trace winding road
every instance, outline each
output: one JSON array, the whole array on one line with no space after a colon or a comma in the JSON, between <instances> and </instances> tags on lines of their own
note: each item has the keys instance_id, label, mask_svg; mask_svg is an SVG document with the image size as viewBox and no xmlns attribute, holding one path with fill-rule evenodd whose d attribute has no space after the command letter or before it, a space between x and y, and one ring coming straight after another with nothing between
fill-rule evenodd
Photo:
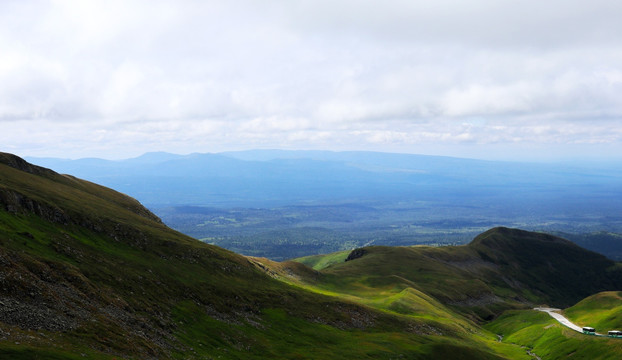
<instances>
[{"instance_id":1,"label":"winding road","mask_svg":"<svg viewBox=\"0 0 622 360\"><path fill-rule=\"evenodd\" d=\"M546 308L536 307L538 308L534 308L534 310L540 311L548 313L551 317L555 318L558 322L567 327L573 330L578 332L583 333L582 329L583 328L573 323L565 317L556 311L560 311L560 309L552 308ZM601 335L602 337L602 334L595 333L597 334L595 335Z\"/></svg>"}]
</instances>

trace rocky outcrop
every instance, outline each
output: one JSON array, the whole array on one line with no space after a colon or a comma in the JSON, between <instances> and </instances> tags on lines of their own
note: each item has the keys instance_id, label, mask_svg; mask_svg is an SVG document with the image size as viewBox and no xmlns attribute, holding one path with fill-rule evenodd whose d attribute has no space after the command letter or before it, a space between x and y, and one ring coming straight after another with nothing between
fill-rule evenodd
<instances>
[{"instance_id":1,"label":"rocky outcrop","mask_svg":"<svg viewBox=\"0 0 622 360\"><path fill-rule=\"evenodd\" d=\"M0 206L3 206L6 211L15 214L33 214L51 222L63 224L68 224L70 220L68 215L60 208L41 203L26 196L18 192L6 189L0 188Z\"/></svg>"},{"instance_id":2,"label":"rocky outcrop","mask_svg":"<svg viewBox=\"0 0 622 360\"><path fill-rule=\"evenodd\" d=\"M165 350L171 346L172 338L169 332L162 330L172 326L171 321L168 317L149 314L150 319L140 315L117 294L99 286L90 280L75 266L50 260L36 259L25 254L0 248L0 324L8 325L3 329L13 329L8 333L0 330L0 341L9 339L16 340L22 331L28 331L41 341L46 341L46 335L42 332L68 332L86 328L96 320L101 326L122 329L124 333L135 342L139 343L144 340ZM153 358L153 349L145 348L138 350L145 354L144 358Z\"/></svg>"},{"instance_id":3,"label":"rocky outcrop","mask_svg":"<svg viewBox=\"0 0 622 360\"><path fill-rule=\"evenodd\" d=\"M365 255L367 252L366 250L362 248L357 248L359 249L354 249L348 256L345 260L346 262L349 261L357 259Z\"/></svg>"}]
</instances>

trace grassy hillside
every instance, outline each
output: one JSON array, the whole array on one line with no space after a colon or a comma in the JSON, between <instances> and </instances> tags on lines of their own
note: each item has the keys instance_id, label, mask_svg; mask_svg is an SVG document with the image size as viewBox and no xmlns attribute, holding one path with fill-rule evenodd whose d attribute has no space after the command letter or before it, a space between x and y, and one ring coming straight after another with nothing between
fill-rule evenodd
<instances>
[{"instance_id":1,"label":"grassy hillside","mask_svg":"<svg viewBox=\"0 0 622 360\"><path fill-rule=\"evenodd\" d=\"M622 354L622 340L597 338L583 335L565 328L547 314L530 310L507 310L531 308L533 304L548 304L561 307L573 301L578 301L582 295L598 289L621 289L620 265L557 237L513 229L495 228L482 234L465 246L436 248L426 247L368 247L354 251L347 255L340 253L303 258L296 260L320 270L308 275L299 272L296 278L286 275L297 271L293 267L276 275L314 291L348 299L391 313L396 313L415 318L428 318L448 323L469 331L479 331L476 325L458 314L465 314L484 324L485 329L502 337L500 344L520 346L521 351L509 356L548 359L619 359ZM590 296L564 312L578 324L594 326L603 331L622 328L622 292L612 291ZM491 322L483 320L501 315Z\"/></svg>"},{"instance_id":2,"label":"grassy hillside","mask_svg":"<svg viewBox=\"0 0 622 360\"><path fill-rule=\"evenodd\" d=\"M492 319L507 309L529 307L533 304L545 303L559 307L565 307L593 293L622 288L622 267L601 255L583 249L563 239L548 235L504 228L495 228L476 237L469 245L440 247L368 247L359 249L359 257L349 261L334 261L342 258L342 253L306 258L298 260L321 270L321 280L312 285L322 290L364 297L373 297L381 289L387 297L397 296L407 288L428 294L453 310L469 315L479 321Z\"/></svg>"},{"instance_id":3,"label":"grassy hillside","mask_svg":"<svg viewBox=\"0 0 622 360\"><path fill-rule=\"evenodd\" d=\"M346 358L369 359L402 357L414 359L444 358L451 354L463 359L525 358L517 347L495 343L493 335L451 311L423 292L403 289L396 296L368 305L348 297L320 293L296 284L279 281L256 265L256 261L187 237L168 228L135 200L107 188L31 165L12 155L0 153L0 311L0 358L22 359L121 358L239 359L288 358ZM317 274L301 264L280 265L282 274L303 274L310 279ZM424 306L415 317L409 312L420 304Z\"/></svg>"},{"instance_id":4,"label":"grassy hillside","mask_svg":"<svg viewBox=\"0 0 622 360\"><path fill-rule=\"evenodd\" d=\"M617 330L622 329L622 291L612 291L610 292L603 292L589 297L581 301L575 305L565 310L565 315L574 322L581 326L590 326L595 328L597 332L606 334L608 330Z\"/></svg>"},{"instance_id":5,"label":"grassy hillside","mask_svg":"<svg viewBox=\"0 0 622 360\"><path fill-rule=\"evenodd\" d=\"M518 311L509 311L484 327L489 330L502 336L502 342L525 347L535 354L543 359L584 359L588 360L603 359L619 359L622 354L622 340L584 335L564 327L546 313L529 310L520 310ZM574 306L564 311L567 316L578 324L587 325L581 321L589 319L588 324L595 323L599 331L601 326L607 327L620 322L604 320L614 313L620 313L619 292L605 292L586 298Z\"/></svg>"},{"instance_id":6,"label":"grassy hillside","mask_svg":"<svg viewBox=\"0 0 622 360\"><path fill-rule=\"evenodd\" d=\"M540 301L558 307L568 307L587 296L601 291L622 289L622 264L609 260L602 255L582 248L567 240L550 235L502 228L498 228L484 233L473 240L468 246L476 251L481 258L498 265L503 275L510 275L515 280L523 284L527 284L530 291L534 293Z\"/></svg>"},{"instance_id":7,"label":"grassy hillside","mask_svg":"<svg viewBox=\"0 0 622 360\"><path fill-rule=\"evenodd\" d=\"M318 255L308 256L295 259L295 261L299 262L316 270L321 270L331 265L343 262L347 258L351 251L339 251L341 252L330 253L332 254Z\"/></svg>"}]
</instances>

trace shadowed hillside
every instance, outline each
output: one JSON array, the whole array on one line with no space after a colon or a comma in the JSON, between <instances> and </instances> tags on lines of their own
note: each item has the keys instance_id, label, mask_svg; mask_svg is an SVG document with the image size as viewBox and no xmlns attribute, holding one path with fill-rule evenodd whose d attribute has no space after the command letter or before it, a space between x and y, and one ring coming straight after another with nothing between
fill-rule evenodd
<instances>
[{"instance_id":1,"label":"shadowed hillside","mask_svg":"<svg viewBox=\"0 0 622 360\"><path fill-rule=\"evenodd\" d=\"M499 228L483 233L468 246L476 251L480 258L498 265L502 273L518 282L535 294L542 301L558 307L567 307L587 296L605 290L622 289L622 268L620 264L606 258L602 255L582 248L567 240L546 234L536 233L513 229Z\"/></svg>"}]
</instances>

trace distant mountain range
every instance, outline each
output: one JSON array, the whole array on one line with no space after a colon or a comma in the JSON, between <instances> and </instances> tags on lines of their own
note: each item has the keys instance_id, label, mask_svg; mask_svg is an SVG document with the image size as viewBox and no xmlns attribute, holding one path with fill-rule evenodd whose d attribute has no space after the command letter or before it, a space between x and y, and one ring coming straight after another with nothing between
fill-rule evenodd
<instances>
[{"instance_id":1,"label":"distant mountain range","mask_svg":"<svg viewBox=\"0 0 622 360\"><path fill-rule=\"evenodd\" d=\"M276 206L309 203L364 201L450 200L468 203L474 199L497 199L525 205L537 199L541 207L555 207L554 201L562 200L564 207L571 204L582 208L589 207L596 201L601 205L607 205L602 212L618 206L610 197L622 194L622 164L609 164L576 166L568 164L541 164L488 161L432 156L367 152L296 151L257 150L251 151L208 154L177 155L166 153L148 153L137 158L115 161L96 159L67 160L48 158L26 158L33 163L109 186L131 195L147 205L204 205L220 207Z\"/></svg>"}]
</instances>

